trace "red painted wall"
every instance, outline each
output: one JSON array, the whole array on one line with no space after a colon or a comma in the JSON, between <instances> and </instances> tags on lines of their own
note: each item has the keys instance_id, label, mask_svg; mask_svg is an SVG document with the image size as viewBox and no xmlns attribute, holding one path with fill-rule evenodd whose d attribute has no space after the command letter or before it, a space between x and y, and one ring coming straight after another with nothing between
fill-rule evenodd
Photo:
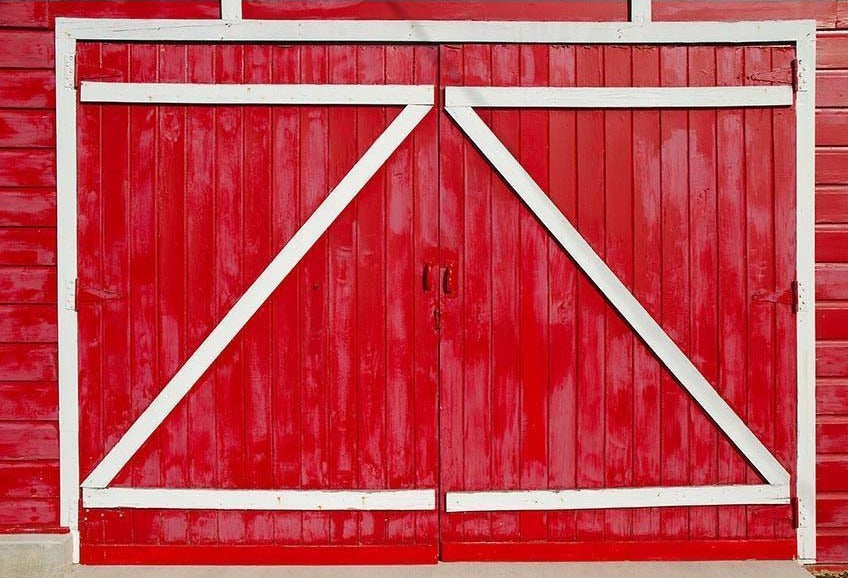
<instances>
[{"instance_id":1,"label":"red painted wall","mask_svg":"<svg viewBox=\"0 0 848 578\"><path fill-rule=\"evenodd\" d=\"M54 81L52 21L58 16L161 18L217 18L217 0L5 0L0 3L0 532L58 531L58 447L56 357ZM817 189L818 407L819 561L848 561L848 426L848 0L698 1L654 0L654 20L816 18L822 32L818 44ZM526 19L530 13L534 18L564 20L623 20L627 17L625 0L573 1L500 2L462 1L401 3L327 0L255 0L245 2L245 18L400 18Z\"/></svg>"}]
</instances>

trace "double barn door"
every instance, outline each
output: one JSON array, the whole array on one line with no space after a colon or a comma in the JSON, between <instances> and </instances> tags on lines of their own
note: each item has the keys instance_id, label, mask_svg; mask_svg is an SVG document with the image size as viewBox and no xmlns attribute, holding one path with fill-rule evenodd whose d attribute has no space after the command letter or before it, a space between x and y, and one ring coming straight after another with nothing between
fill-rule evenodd
<instances>
[{"instance_id":1,"label":"double barn door","mask_svg":"<svg viewBox=\"0 0 848 578\"><path fill-rule=\"evenodd\" d=\"M793 51L785 47L469 45L212 45L81 43L78 48L78 280L82 562L276 563L393 562L476 559L790 558L795 554L791 480L795 448L795 335L790 293L795 267L795 130L790 79ZM718 102L708 92L656 93L654 106L602 91L547 91L548 87L718 87L740 88ZM467 89L461 87L527 87L539 91Z\"/></svg>"}]
</instances>

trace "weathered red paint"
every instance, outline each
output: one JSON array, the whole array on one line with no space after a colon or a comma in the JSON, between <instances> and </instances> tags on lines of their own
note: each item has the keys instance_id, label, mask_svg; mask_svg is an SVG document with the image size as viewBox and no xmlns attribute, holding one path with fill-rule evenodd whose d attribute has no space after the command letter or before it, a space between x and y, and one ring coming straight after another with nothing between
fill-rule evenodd
<instances>
[{"instance_id":1,"label":"weathered red paint","mask_svg":"<svg viewBox=\"0 0 848 578\"><path fill-rule=\"evenodd\" d=\"M132 1L74 2L40 0L8 0L0 13L0 149L4 149L4 184L0 189L0 302L11 306L7 313L22 320L20 336L10 326L0 348L0 413L0 420L25 424L55 420L56 349L52 343L28 343L33 327L26 312L12 312L21 304L54 304L56 299L53 184L36 188L53 169L43 151L52 148L53 69L50 25L56 16L167 17L215 18L218 14L217 2ZM824 300L819 317L819 484L833 508L848 502L848 490L838 484L846 438L844 383L848 373L848 354L838 322L842 301L848 300L848 256L840 240L848 223L848 206L841 188L848 185L841 150L819 151L819 236L822 260L817 270L817 298ZM654 4L654 19L816 18L822 30L848 26L847 3L834 0L764 2L746 1L697 3L657 0ZM22 468L0 478L9 485L2 497L0 531L53 531L58 523L58 486L40 482L38 465L57 466L55 458L41 462L0 456L0 469ZM626 3L614 0L607 2L546 2L535 5L529 15L526 3L464 3L460 6L445 2L414 3L414 18L533 18L626 20ZM817 117L817 143L824 147L843 147L846 106L842 78L848 68L846 34L818 37L819 68L827 70L817 88L822 108ZM387 2L321 3L249 1L245 6L246 17L367 18L410 18ZM658 227L636 203L632 242L653 266L633 269L635 291L646 291L659 276L662 256L647 249L657 242ZM652 402L633 405L633 427L648 428L660 410L660 376L653 360L634 346L632 371L644 377L639 393ZM848 525L832 521L819 534L819 560L848 560ZM212 288L198 283L189 304L186 339L197 339L210 319L206 304ZM517 306L514 295L488 285L497 316L492 318L493 341L508 344L510 327L501 320ZM193 543L214 537L215 514L189 513L189 538ZM490 427L515 431L514 406L501 392L488 403L504 418ZM645 484L655 480L661 467L654 458L633 460L633 482ZM647 510L632 513L634 533L655 533L660 523L659 511ZM632 74L648 83L660 70L650 55L634 55ZM551 536L569 535L575 525L574 513L547 514ZM740 474L731 448L719 448L718 475L730 481ZM494 452L490 472L503 472L503 480L520 480L520 473L505 454ZM509 358L496 356L491 372L493 383L507 383L516 370ZM744 531L744 511L718 513L721 532ZM505 142L518 113L504 111L493 116L494 127ZM197 456L186 466L190 479L206 483L210 464ZM495 201L490 223L510 226L520 217ZM491 515L492 528L510 531L521 518L512 514ZM656 186L649 172L634 175L633 192L642 195ZM134 483L158 477L160 472L149 462L133 468ZM155 532L163 518L138 516L133 533ZM296 316L274 318L270 328L278 341L291 323L298 324ZM209 412L214 396L193 395L188 412ZM550 272L564 275L564 287L577 286L577 278L568 276L568 263L552 261ZM214 228L211 220L192 231L190 251ZM568 390L557 390L548 409L569 407ZM653 122L647 112L642 121L646 143L658 142L662 135L649 132ZM633 440L635 455L650 455L650 436ZM192 81L214 80L208 67L191 67ZM186 131L207 121L201 111L186 114ZM550 331L551 338L577 321L565 314ZM558 482L576 475L566 464L550 474ZM188 49L197 62L209 62L205 46ZM275 81L284 81L288 63L280 60L274 68ZM493 245L493 256L510 260L510 246ZM272 404L277 412L287 411L289 399L279 395ZM728 398L744 405L745 391L729 389ZM210 197L189 209L199 213L215 200ZM420 452L434 451L421 440L429 436L414 436ZM295 516L282 513L276 522L286 528ZM414 311L416 327L423 327L424 307ZM415 334L415 345L433 338L424 330ZM470 464L475 475L486 472L486 465L480 461ZM414 370L423 379L433 379L423 363ZM156 59L139 48L139 65ZM144 111L132 114L135 123L149 122ZM134 379L141 374L139 362L129 362ZM210 436L210 431L188 424L194 434ZM285 231L274 230L272 243L279 244ZM554 164L550 171L572 171L569 165ZM426 473L416 470L417 482L427 483ZM492 179L493 202L501 184ZM490 426L470 421L471 431ZM212 264L198 258L197 271ZM199 140L205 150L212 150L211 141ZM138 155L142 150L135 144L128 154ZM414 390L419 404L424 399L419 389ZM733 315L744 315L746 310L736 307ZM135 415L143 408L137 403L131 408ZM552 304L564 296L551 293ZM504 79L517 73L505 68ZM351 444L342 435L336 444ZM147 296L132 294L137 303ZM39 495L27 497L31 486ZM469 526L481 528L479 518ZM575 517L590 520L592 513ZM723 315L719 323L732 323ZM419 522L417 531L428 531ZM143 232L134 239L144 242Z\"/></svg>"},{"instance_id":2,"label":"weathered red paint","mask_svg":"<svg viewBox=\"0 0 848 578\"><path fill-rule=\"evenodd\" d=\"M791 558L795 553L795 540L753 540L738 539L734 540L669 540L657 542L630 541L626 542L609 541L597 542L565 542L551 543L529 542L518 543L514 542L484 543L478 542L442 543L441 560L448 561L484 562L489 561L532 561L536 562L595 561L657 561L667 560L669 552L675 552L674 560L766 560Z\"/></svg>"},{"instance_id":3,"label":"weathered red paint","mask_svg":"<svg viewBox=\"0 0 848 578\"><path fill-rule=\"evenodd\" d=\"M244 565L246 560L250 560L252 565L356 565L431 564L437 562L438 550L435 545L326 545L314 546L264 545L260 546L228 545L163 545L135 546L109 544L93 546L83 546L81 550L81 564L104 564L183 565L187 564L208 565Z\"/></svg>"}]
</instances>

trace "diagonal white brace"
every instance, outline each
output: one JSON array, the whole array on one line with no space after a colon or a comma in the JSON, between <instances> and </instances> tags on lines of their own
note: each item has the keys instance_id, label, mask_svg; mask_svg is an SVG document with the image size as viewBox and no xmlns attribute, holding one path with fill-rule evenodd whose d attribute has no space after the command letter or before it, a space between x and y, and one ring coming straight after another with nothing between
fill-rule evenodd
<instances>
[{"instance_id":1,"label":"diagonal white brace","mask_svg":"<svg viewBox=\"0 0 848 578\"><path fill-rule=\"evenodd\" d=\"M763 478L770 485L788 486L791 478L786 470L716 391L690 360L599 256L471 107L446 107L447 112L452 116L464 132L563 248L639 335L647 345Z\"/></svg>"},{"instance_id":2,"label":"diagonal white brace","mask_svg":"<svg viewBox=\"0 0 848 578\"><path fill-rule=\"evenodd\" d=\"M133 424L81 485L85 488L105 488L188 392L313 245L419 123L432 107L425 105L407 105L375 141L244 293Z\"/></svg>"}]
</instances>

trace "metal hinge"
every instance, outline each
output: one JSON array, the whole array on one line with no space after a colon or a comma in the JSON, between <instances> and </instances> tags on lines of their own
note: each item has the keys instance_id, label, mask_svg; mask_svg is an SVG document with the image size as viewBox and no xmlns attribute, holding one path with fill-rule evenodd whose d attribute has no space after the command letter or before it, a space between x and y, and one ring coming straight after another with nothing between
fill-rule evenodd
<instances>
[{"instance_id":1,"label":"metal hinge","mask_svg":"<svg viewBox=\"0 0 848 578\"><path fill-rule=\"evenodd\" d=\"M799 501L797 497L791 497L790 500L790 511L792 528L796 529L800 527L800 520Z\"/></svg>"},{"instance_id":2,"label":"metal hinge","mask_svg":"<svg viewBox=\"0 0 848 578\"><path fill-rule=\"evenodd\" d=\"M750 74L747 78L751 81L785 85L790 83L793 87L793 90L797 90L797 85L798 67L797 60L793 60L788 68L782 68Z\"/></svg>"},{"instance_id":3,"label":"metal hinge","mask_svg":"<svg viewBox=\"0 0 848 578\"><path fill-rule=\"evenodd\" d=\"M789 305L793 313L797 313L800 306L799 289L799 285L797 281L792 281L788 290L780 292L778 291L773 292L763 291L754 293L751 297L753 301L760 302L767 302L779 304Z\"/></svg>"},{"instance_id":4,"label":"metal hinge","mask_svg":"<svg viewBox=\"0 0 848 578\"><path fill-rule=\"evenodd\" d=\"M794 81L793 86L797 92L808 92L810 84L810 74L814 73L810 68L806 60L794 60L793 64L795 68Z\"/></svg>"},{"instance_id":5,"label":"metal hinge","mask_svg":"<svg viewBox=\"0 0 848 578\"><path fill-rule=\"evenodd\" d=\"M114 291L102 288L80 287L78 280L75 280L74 287L72 291L73 295L73 310L76 311L81 303L95 303L105 301L109 301L118 300L122 298L120 294Z\"/></svg>"},{"instance_id":6,"label":"metal hinge","mask_svg":"<svg viewBox=\"0 0 848 578\"><path fill-rule=\"evenodd\" d=\"M65 54L63 61L63 83L66 88L75 88L75 67L74 62L75 58L74 54Z\"/></svg>"},{"instance_id":7,"label":"metal hinge","mask_svg":"<svg viewBox=\"0 0 848 578\"><path fill-rule=\"evenodd\" d=\"M64 306L66 310L72 311L76 311L76 297L77 279L72 279L66 283L65 299Z\"/></svg>"},{"instance_id":8,"label":"metal hinge","mask_svg":"<svg viewBox=\"0 0 848 578\"><path fill-rule=\"evenodd\" d=\"M793 313L797 313L800 307L799 288L799 284L797 280L793 280L790 286L791 298L791 305Z\"/></svg>"}]
</instances>

